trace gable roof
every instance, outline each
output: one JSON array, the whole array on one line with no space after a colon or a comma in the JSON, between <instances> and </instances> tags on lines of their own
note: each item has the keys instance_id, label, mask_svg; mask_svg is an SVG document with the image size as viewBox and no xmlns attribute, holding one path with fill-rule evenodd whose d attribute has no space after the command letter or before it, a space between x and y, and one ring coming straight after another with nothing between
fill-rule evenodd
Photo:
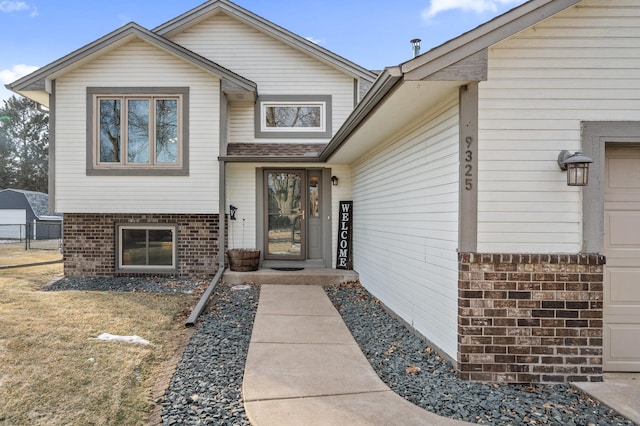
<instances>
[{"instance_id":1,"label":"gable roof","mask_svg":"<svg viewBox=\"0 0 640 426\"><path fill-rule=\"evenodd\" d=\"M401 90L403 86L409 86L409 82L420 82L432 85L434 93L443 93L448 89L466 84L471 81L482 81L487 79L487 68L488 48L578 3L583 0L531 0L451 40L399 65L385 68L363 99L356 107L320 155L320 161L328 161L350 140L354 134L367 125L371 118L393 97L410 96L411 89ZM412 108L418 109L420 101L424 105L435 102L437 95L433 95L431 100L413 98ZM359 151L363 152L370 147L363 144L351 152L350 156L356 156ZM406 124L415 117L408 114L396 116L398 120L404 120ZM386 117L386 128L393 128L388 116Z\"/></svg>"},{"instance_id":2,"label":"gable roof","mask_svg":"<svg viewBox=\"0 0 640 426\"><path fill-rule=\"evenodd\" d=\"M357 77L372 81L376 78L376 73L366 69L330 51L271 22L227 0L211 0L153 29L154 33L166 37L179 33L217 13L224 13L246 23L262 32L266 33L288 45L315 57L320 60Z\"/></svg>"},{"instance_id":3,"label":"gable roof","mask_svg":"<svg viewBox=\"0 0 640 426\"><path fill-rule=\"evenodd\" d=\"M131 22L93 42L59 59L12 83L5 85L8 89L31 98L44 105L48 106L48 94L51 90L49 86L50 81L76 67L102 54L107 51L124 44L135 38L145 41L204 70L216 75L222 79L222 87L225 92L239 94L250 94L252 100L257 96L257 84L177 44L146 29L135 23Z\"/></svg>"}]
</instances>

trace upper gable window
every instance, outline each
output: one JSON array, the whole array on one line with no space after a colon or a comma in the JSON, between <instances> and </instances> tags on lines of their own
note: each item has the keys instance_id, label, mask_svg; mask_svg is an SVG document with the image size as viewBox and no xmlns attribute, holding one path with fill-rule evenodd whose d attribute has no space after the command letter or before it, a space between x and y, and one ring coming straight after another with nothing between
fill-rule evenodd
<instances>
[{"instance_id":1,"label":"upper gable window","mask_svg":"<svg viewBox=\"0 0 640 426\"><path fill-rule=\"evenodd\" d=\"M331 137L331 96L318 95L298 96L281 95L279 96L263 96L259 98L256 108L256 137L263 138L326 138Z\"/></svg>"},{"instance_id":2,"label":"upper gable window","mask_svg":"<svg viewBox=\"0 0 640 426\"><path fill-rule=\"evenodd\" d=\"M105 94L95 87L87 98L90 105L91 133L88 137L88 146L90 154L87 167L88 174L187 174L186 161L188 154L187 127L187 101L184 89L149 89L145 94L145 89L122 89L122 94L116 89L104 89Z\"/></svg>"}]
</instances>

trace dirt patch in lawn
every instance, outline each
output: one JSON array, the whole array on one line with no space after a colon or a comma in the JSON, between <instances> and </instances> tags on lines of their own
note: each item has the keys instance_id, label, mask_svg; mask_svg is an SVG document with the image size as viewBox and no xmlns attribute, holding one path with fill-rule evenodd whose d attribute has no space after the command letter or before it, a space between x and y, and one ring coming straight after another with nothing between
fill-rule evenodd
<instances>
[{"instance_id":1,"label":"dirt patch in lawn","mask_svg":"<svg viewBox=\"0 0 640 426\"><path fill-rule=\"evenodd\" d=\"M175 358L178 347L188 333L183 324L185 316L196 303L196 296L180 294L120 293L76 291L42 292L41 287L62 274L62 264L35 267L0 270L0 424L96 424L145 424L154 407L153 397L158 395L158 379L166 370L167 362ZM94 339L102 333L124 336L136 335L152 342L147 345Z\"/></svg>"}]
</instances>

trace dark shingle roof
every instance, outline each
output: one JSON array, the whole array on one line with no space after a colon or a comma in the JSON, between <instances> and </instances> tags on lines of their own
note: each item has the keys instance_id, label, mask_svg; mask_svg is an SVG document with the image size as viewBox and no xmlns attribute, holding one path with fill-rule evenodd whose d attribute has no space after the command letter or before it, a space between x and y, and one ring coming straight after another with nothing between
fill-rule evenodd
<instances>
[{"instance_id":1,"label":"dark shingle roof","mask_svg":"<svg viewBox=\"0 0 640 426\"><path fill-rule=\"evenodd\" d=\"M46 216L61 216L57 213L53 213L49 212L48 207L48 195L44 193L31 191L12 189L6 189L12 191L23 194L31 207L35 215L39 217Z\"/></svg>"},{"instance_id":2,"label":"dark shingle roof","mask_svg":"<svg viewBox=\"0 0 640 426\"><path fill-rule=\"evenodd\" d=\"M227 156L234 157L272 157L295 158L300 157L307 158L317 156L325 148L326 144L280 143L236 143L234 144L229 144L227 148Z\"/></svg>"}]
</instances>

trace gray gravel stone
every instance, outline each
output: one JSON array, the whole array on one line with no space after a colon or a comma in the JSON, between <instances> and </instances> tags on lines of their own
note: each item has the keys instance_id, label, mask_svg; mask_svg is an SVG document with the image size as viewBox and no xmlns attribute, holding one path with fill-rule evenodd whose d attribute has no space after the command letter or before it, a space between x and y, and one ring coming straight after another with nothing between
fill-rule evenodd
<instances>
[{"instance_id":1,"label":"gray gravel stone","mask_svg":"<svg viewBox=\"0 0 640 426\"><path fill-rule=\"evenodd\" d=\"M573 388L563 385L515 385L467 382L458 379L452 366L385 311L378 302L360 284L347 284L325 289L370 363L385 383L398 394L417 405L439 415L488 425L634 425L629 421ZM165 394L158 402L163 406L162 425L249 425L243 406L241 391L245 363L259 295L259 286L252 285L248 290L234 291L229 285L218 284L207 309L202 315ZM51 285L48 290L143 291L154 292L199 292L206 283L196 280L157 278L66 278Z\"/></svg>"},{"instance_id":2,"label":"gray gravel stone","mask_svg":"<svg viewBox=\"0 0 640 426\"><path fill-rule=\"evenodd\" d=\"M132 292L177 293L184 293L189 294L201 292L209 284L209 280L204 279L171 278L163 277L65 277L50 284L42 289L48 291L74 290L95 291Z\"/></svg>"},{"instance_id":3,"label":"gray gravel stone","mask_svg":"<svg viewBox=\"0 0 640 426\"><path fill-rule=\"evenodd\" d=\"M249 425L243 404L241 392L246 358L259 296L259 286L251 286L248 290L235 291L228 285L218 284L207 309L200 317L194 333L188 345L165 394L163 405L162 419L164 425L178 424L195 425Z\"/></svg>"},{"instance_id":4,"label":"gray gravel stone","mask_svg":"<svg viewBox=\"0 0 640 426\"><path fill-rule=\"evenodd\" d=\"M346 284L325 289L370 363L384 382L398 394L415 404L439 415L476 423L496 425L529 425L534 424L565 425L634 425L630 421L579 391L567 385L517 385L469 382L458 379L454 368L421 340L388 314L382 307L378 300L373 297L359 284Z\"/></svg>"}]
</instances>

